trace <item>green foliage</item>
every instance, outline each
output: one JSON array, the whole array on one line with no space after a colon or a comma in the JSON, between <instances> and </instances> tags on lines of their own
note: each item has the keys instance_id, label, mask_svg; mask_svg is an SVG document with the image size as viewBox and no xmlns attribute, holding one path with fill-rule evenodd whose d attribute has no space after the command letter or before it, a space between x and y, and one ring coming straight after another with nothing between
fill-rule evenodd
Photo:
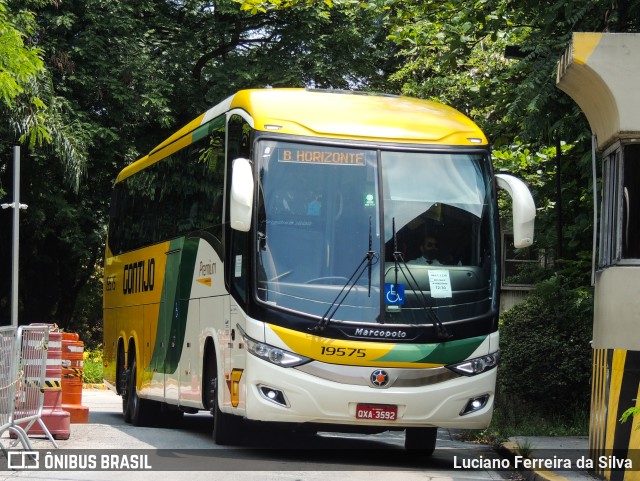
<instances>
[{"instance_id":1,"label":"green foliage","mask_svg":"<svg viewBox=\"0 0 640 481\"><path fill-rule=\"evenodd\" d=\"M518 137L510 144L497 147L493 152L494 169L498 172L508 172L521 178L532 191L537 208L536 227L536 246L549 252L554 252L558 244L557 233L557 223L562 222L563 257L567 259L576 259L580 253L591 248L593 194L590 176L591 168L591 155L588 137L582 136L574 143L560 142L560 168L558 172L557 146L524 144ZM499 206L501 212L510 212L510 197L503 192L499 192ZM562 210L558 205L557 175L561 177Z\"/></svg>"},{"instance_id":2,"label":"green foliage","mask_svg":"<svg viewBox=\"0 0 640 481\"><path fill-rule=\"evenodd\" d=\"M304 7L313 7L320 8L325 11L331 8L335 5L339 5L344 2L340 0L260 0L233 0L240 5L240 11L248 11L254 15L260 13L266 13L267 11L285 8Z\"/></svg>"},{"instance_id":3,"label":"green foliage","mask_svg":"<svg viewBox=\"0 0 640 481\"><path fill-rule=\"evenodd\" d=\"M101 346L98 346L94 349L85 349L84 354L84 360L83 375L82 377L83 383L92 384L102 384L103 380L103 352Z\"/></svg>"},{"instance_id":4,"label":"green foliage","mask_svg":"<svg viewBox=\"0 0 640 481\"><path fill-rule=\"evenodd\" d=\"M505 312L501 321L501 361L499 369L499 381L503 398L509 402L535 406L536 411L544 415L560 415L574 409L584 409L588 405L590 369L592 352L590 346L593 311L592 288L585 288L585 275L589 270L587 262L573 262L547 280L538 284L535 291L522 303Z\"/></svg>"},{"instance_id":5,"label":"green foliage","mask_svg":"<svg viewBox=\"0 0 640 481\"><path fill-rule=\"evenodd\" d=\"M393 44L386 41L385 12L344 2L309 4L301 8L273 9L251 15L232 0L210 2L191 0L185 2L96 0L65 2L49 0L11 0L0 17L0 27L8 23L23 41L24 49L7 53L15 69L29 66L18 57L22 50L41 62L42 70L32 77L21 77L19 94L0 107L5 123L0 122L0 138L22 141L22 198L31 207L22 217L21 240L20 317L23 322L50 321L84 332L89 339L99 338L93 327L101 325L100 304L101 290L92 277L104 251L106 219L112 183L119 170L154 147L171 132L238 89L266 86L305 86L390 90L386 78L397 65ZM0 320L9 316L10 266L10 215L0 216ZM0 143L0 195L11 183L10 146Z\"/></svg>"},{"instance_id":6,"label":"green foliage","mask_svg":"<svg viewBox=\"0 0 640 481\"><path fill-rule=\"evenodd\" d=\"M69 111L65 108L69 102L55 94L47 66L43 61L44 49L40 46L36 46L39 29L35 13L24 9L24 5L16 5L0 0L0 112L6 123L0 130L7 127L15 140L25 144L31 150L44 147L50 147L63 164L69 175L63 180L77 190L86 162L86 146L82 126L68 117ZM41 1L31 1L35 7L45 5ZM0 182L0 194L4 193L2 189Z\"/></svg>"},{"instance_id":7,"label":"green foliage","mask_svg":"<svg viewBox=\"0 0 640 481\"><path fill-rule=\"evenodd\" d=\"M557 414L541 413L538 404L498 393L493 418L488 428L482 430L464 432L462 436L464 440L473 440L496 446L499 446L513 436L587 436L589 429L589 412L584 406L569 406L561 413Z\"/></svg>"},{"instance_id":8,"label":"green foliage","mask_svg":"<svg viewBox=\"0 0 640 481\"><path fill-rule=\"evenodd\" d=\"M622 415L620 419L620 422L626 422L630 417L634 417L639 414L640 414L640 408L634 407L627 409Z\"/></svg>"},{"instance_id":9,"label":"green foliage","mask_svg":"<svg viewBox=\"0 0 640 481\"><path fill-rule=\"evenodd\" d=\"M631 407L626 410L622 415L620 419L621 424L622 423L626 422L631 418L635 418L635 417L640 415L640 407ZM636 426L636 430L640 430L640 423Z\"/></svg>"},{"instance_id":10,"label":"green foliage","mask_svg":"<svg viewBox=\"0 0 640 481\"><path fill-rule=\"evenodd\" d=\"M504 283L508 285L534 285L547 279L553 275L553 270L544 267L537 263L532 263L530 264L525 264L520 267L515 274L505 277Z\"/></svg>"},{"instance_id":11,"label":"green foliage","mask_svg":"<svg viewBox=\"0 0 640 481\"><path fill-rule=\"evenodd\" d=\"M100 258L96 264L94 272L78 292L77 300L74 307L74 313L72 319L68 322L67 330L78 333L86 348L90 350L98 349L103 340L103 330L102 297L103 285L102 280L103 274L102 259Z\"/></svg>"},{"instance_id":12,"label":"green foliage","mask_svg":"<svg viewBox=\"0 0 640 481\"><path fill-rule=\"evenodd\" d=\"M43 63L41 57L42 52L39 48L28 45L24 40L35 32L34 14L25 10L13 11L8 10L6 0L0 0L0 102L11 108L14 104L14 99L26 91L28 84L43 71Z\"/></svg>"}]
</instances>

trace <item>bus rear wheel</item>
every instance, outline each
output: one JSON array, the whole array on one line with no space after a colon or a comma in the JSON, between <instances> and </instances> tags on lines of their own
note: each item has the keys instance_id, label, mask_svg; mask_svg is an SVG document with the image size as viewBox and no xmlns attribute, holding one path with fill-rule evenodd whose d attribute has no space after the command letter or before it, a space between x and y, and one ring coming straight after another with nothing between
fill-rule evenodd
<instances>
[{"instance_id":1,"label":"bus rear wheel","mask_svg":"<svg viewBox=\"0 0 640 481\"><path fill-rule=\"evenodd\" d=\"M137 426L144 426L149 424L152 413L152 402L140 399L138 395L136 382L137 376L137 362L134 356L132 361L127 382L126 399L123 394L123 405L125 421Z\"/></svg>"},{"instance_id":2,"label":"bus rear wheel","mask_svg":"<svg viewBox=\"0 0 640 481\"><path fill-rule=\"evenodd\" d=\"M405 450L410 451L418 452L422 456L431 456L435 450L437 438L437 427L429 427L427 428L407 428L405 435Z\"/></svg>"}]
</instances>

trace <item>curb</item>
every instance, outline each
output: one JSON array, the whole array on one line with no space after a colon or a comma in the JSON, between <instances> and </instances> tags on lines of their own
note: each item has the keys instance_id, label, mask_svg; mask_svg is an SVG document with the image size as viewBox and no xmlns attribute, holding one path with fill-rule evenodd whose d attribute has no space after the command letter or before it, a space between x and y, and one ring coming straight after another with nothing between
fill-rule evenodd
<instances>
[{"instance_id":1,"label":"curb","mask_svg":"<svg viewBox=\"0 0 640 481\"><path fill-rule=\"evenodd\" d=\"M83 384L82 389L93 389L106 390L107 388L107 386L103 384L93 383L86 383L88 384Z\"/></svg>"}]
</instances>

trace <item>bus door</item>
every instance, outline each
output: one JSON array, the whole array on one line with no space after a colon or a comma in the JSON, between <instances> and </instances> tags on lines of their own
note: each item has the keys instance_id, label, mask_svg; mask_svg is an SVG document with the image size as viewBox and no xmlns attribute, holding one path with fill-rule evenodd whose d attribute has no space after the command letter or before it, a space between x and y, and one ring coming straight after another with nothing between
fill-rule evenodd
<instances>
[{"instance_id":1,"label":"bus door","mask_svg":"<svg viewBox=\"0 0 640 481\"><path fill-rule=\"evenodd\" d=\"M154 363L158 373L162 376L162 382L164 386L164 400L169 403L176 404L179 398L179 390L180 374L178 369L184 338L184 334L189 308L189 298L193 267L193 261L189 262L190 258L195 256L190 255L190 241L180 238L171 241L165 254L167 256L154 353Z\"/></svg>"},{"instance_id":2,"label":"bus door","mask_svg":"<svg viewBox=\"0 0 640 481\"><path fill-rule=\"evenodd\" d=\"M163 288L156 339L156 345L153 356L157 359L157 370L161 375L164 388L163 398L166 402L176 402L178 398L177 364L175 360L175 346L179 342L176 322L182 307L176 295L178 289L180 265L182 254L182 245L171 242L165 255L167 256Z\"/></svg>"},{"instance_id":3,"label":"bus door","mask_svg":"<svg viewBox=\"0 0 640 481\"><path fill-rule=\"evenodd\" d=\"M198 238L183 238L171 242L168 254L165 284L165 310L171 309L170 313L166 312L168 321L165 330L167 338L164 370L165 400L172 404L178 404L180 395L181 369L180 371L181 359L185 345L185 334L188 319L194 316L196 317L192 325L198 326L198 302L191 303L190 299L194 268L198 244ZM190 340L190 348L197 349ZM190 311L192 307L194 308L192 314Z\"/></svg>"},{"instance_id":4,"label":"bus door","mask_svg":"<svg viewBox=\"0 0 640 481\"><path fill-rule=\"evenodd\" d=\"M178 365L179 391L179 405L184 406L199 407L202 400L201 383L201 356L199 347L200 325L202 315L207 312L201 310L201 299L186 299L180 298L178 302L179 309L183 311L187 308L186 319L186 328L174 335L178 336L182 336L182 342L181 353L178 351L179 359Z\"/></svg>"},{"instance_id":5,"label":"bus door","mask_svg":"<svg viewBox=\"0 0 640 481\"><path fill-rule=\"evenodd\" d=\"M230 380L233 367L231 355L232 338L231 333L232 317L231 312L237 311L237 307L230 296L225 296L224 305L224 324L221 330L218 331L219 335L219 343L222 360L223 378L226 382L218 388L223 389L223 399L222 404L227 406L230 405L230 397L231 393L229 388L230 386L226 381Z\"/></svg>"}]
</instances>

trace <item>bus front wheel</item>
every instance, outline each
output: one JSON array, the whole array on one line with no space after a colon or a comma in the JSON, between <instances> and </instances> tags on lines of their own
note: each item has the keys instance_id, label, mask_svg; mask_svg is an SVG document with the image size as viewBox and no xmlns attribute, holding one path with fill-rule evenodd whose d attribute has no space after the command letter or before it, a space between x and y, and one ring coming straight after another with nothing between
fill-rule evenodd
<instances>
[{"instance_id":1,"label":"bus front wheel","mask_svg":"<svg viewBox=\"0 0 640 481\"><path fill-rule=\"evenodd\" d=\"M214 391L213 400L213 405L214 424L212 436L215 443L219 445L231 445L238 444L240 440L241 420L238 416L222 412L219 406L217 393L218 383L218 377L213 382Z\"/></svg>"},{"instance_id":2,"label":"bus front wheel","mask_svg":"<svg viewBox=\"0 0 640 481\"><path fill-rule=\"evenodd\" d=\"M437 438L437 427L429 427L427 428L407 428L405 435L405 449L408 451L419 451L421 456L431 456L435 450Z\"/></svg>"}]
</instances>

